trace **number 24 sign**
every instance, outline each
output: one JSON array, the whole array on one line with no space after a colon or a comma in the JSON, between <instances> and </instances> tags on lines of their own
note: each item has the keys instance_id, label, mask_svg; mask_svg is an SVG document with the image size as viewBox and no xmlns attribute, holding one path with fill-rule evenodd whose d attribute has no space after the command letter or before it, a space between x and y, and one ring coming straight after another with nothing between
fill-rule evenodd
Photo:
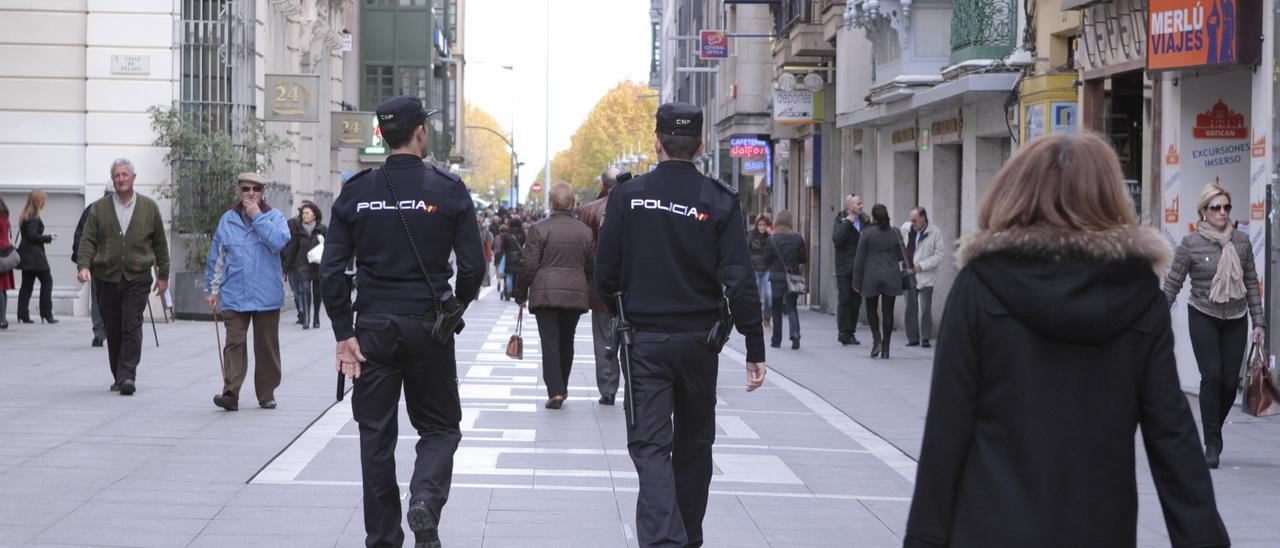
<instances>
[{"instance_id":1,"label":"number 24 sign","mask_svg":"<svg viewBox=\"0 0 1280 548\"><path fill-rule=\"evenodd\" d=\"M305 122L319 122L319 108L317 90L319 82L319 75L267 74L266 79L266 99L268 104L265 120L270 121Z\"/></svg>"}]
</instances>

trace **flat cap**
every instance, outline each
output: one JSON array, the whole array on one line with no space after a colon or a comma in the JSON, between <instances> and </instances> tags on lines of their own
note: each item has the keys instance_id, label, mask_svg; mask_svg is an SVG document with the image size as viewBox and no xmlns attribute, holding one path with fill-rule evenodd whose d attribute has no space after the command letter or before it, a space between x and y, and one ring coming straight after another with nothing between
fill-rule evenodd
<instances>
[{"instance_id":1,"label":"flat cap","mask_svg":"<svg viewBox=\"0 0 1280 548\"><path fill-rule=\"evenodd\" d=\"M428 117L438 112L438 110L425 108L420 98L413 96L402 96L391 97L377 106L376 111L379 129L395 131L416 127Z\"/></svg>"},{"instance_id":2,"label":"flat cap","mask_svg":"<svg viewBox=\"0 0 1280 548\"><path fill-rule=\"evenodd\" d=\"M665 135L694 137L701 136L703 123L703 114L700 108L688 103L675 102L661 105L657 111L656 120L656 133Z\"/></svg>"},{"instance_id":3,"label":"flat cap","mask_svg":"<svg viewBox=\"0 0 1280 548\"><path fill-rule=\"evenodd\" d=\"M236 180L236 184L243 182L248 182L265 186L270 182L266 177L260 174L251 172L246 172L237 176Z\"/></svg>"}]
</instances>

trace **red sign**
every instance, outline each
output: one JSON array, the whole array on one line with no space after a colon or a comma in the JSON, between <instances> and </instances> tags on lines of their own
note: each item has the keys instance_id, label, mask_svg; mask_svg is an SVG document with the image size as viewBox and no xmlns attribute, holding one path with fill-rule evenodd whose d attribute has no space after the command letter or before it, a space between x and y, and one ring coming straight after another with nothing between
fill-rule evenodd
<instances>
[{"instance_id":1,"label":"red sign","mask_svg":"<svg viewBox=\"0 0 1280 548\"><path fill-rule=\"evenodd\" d=\"M1249 65L1258 62L1260 54L1261 1L1257 0L1150 0L1149 11L1147 66L1149 70L1176 69L1221 65Z\"/></svg>"},{"instance_id":2,"label":"red sign","mask_svg":"<svg viewBox=\"0 0 1280 548\"><path fill-rule=\"evenodd\" d=\"M1193 130L1193 137L1200 139L1248 139L1248 131L1243 115L1233 111L1220 99L1210 110L1196 115L1195 126Z\"/></svg>"},{"instance_id":3,"label":"red sign","mask_svg":"<svg viewBox=\"0 0 1280 548\"><path fill-rule=\"evenodd\" d=\"M702 30L700 33L700 58L704 60L721 59L727 59L729 51L728 43L728 37L724 31L710 30Z\"/></svg>"},{"instance_id":4,"label":"red sign","mask_svg":"<svg viewBox=\"0 0 1280 548\"><path fill-rule=\"evenodd\" d=\"M530 187L530 191L534 193L540 193L543 188L542 184L539 182L534 182Z\"/></svg>"}]
</instances>

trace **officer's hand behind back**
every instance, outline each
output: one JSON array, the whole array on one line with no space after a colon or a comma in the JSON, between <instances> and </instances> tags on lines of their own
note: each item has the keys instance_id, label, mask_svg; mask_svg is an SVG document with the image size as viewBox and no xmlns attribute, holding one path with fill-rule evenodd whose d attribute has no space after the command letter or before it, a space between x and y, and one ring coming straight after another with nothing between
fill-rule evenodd
<instances>
[{"instance_id":1,"label":"officer's hand behind back","mask_svg":"<svg viewBox=\"0 0 1280 548\"><path fill-rule=\"evenodd\" d=\"M764 379L767 373L767 365L765 362L753 363L747 363L748 381L746 391L751 392L759 388L763 385Z\"/></svg>"}]
</instances>

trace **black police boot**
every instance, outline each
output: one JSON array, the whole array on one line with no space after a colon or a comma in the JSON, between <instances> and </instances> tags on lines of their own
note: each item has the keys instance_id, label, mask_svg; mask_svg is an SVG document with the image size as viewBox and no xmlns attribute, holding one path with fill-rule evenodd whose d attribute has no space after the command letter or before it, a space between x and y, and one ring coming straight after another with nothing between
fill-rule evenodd
<instances>
[{"instance_id":1,"label":"black police boot","mask_svg":"<svg viewBox=\"0 0 1280 548\"><path fill-rule=\"evenodd\" d=\"M443 548L438 533L438 517L432 509L428 507L425 501L417 501L412 503L407 512L407 520L415 536L415 548Z\"/></svg>"}]
</instances>

